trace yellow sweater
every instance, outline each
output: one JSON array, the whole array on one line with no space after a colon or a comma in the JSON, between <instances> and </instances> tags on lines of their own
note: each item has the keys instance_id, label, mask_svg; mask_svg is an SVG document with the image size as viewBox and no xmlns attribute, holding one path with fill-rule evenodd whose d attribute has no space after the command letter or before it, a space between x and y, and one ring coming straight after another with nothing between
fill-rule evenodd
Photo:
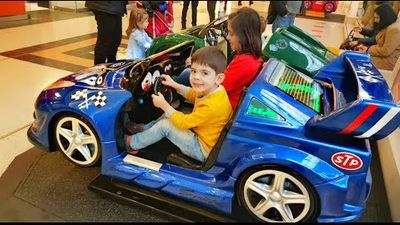
<instances>
[{"instance_id":1,"label":"yellow sweater","mask_svg":"<svg viewBox=\"0 0 400 225\"><path fill-rule=\"evenodd\" d=\"M196 92L189 88L182 85L181 91L179 93L192 103L194 103L193 111L189 114L185 114L170 107L166 112L166 116L170 118L173 124L180 129L192 129L192 131L196 133L202 146L205 151L210 152L216 143L222 130L231 117L232 111L228 96L223 86L219 86L215 91L203 97L199 98Z\"/></svg>"}]
</instances>

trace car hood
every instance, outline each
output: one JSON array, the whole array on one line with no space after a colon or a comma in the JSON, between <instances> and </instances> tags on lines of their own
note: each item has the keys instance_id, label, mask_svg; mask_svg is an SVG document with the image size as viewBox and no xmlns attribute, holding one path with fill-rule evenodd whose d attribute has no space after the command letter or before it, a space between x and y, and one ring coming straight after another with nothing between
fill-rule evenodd
<instances>
[{"instance_id":1,"label":"car hood","mask_svg":"<svg viewBox=\"0 0 400 225\"><path fill-rule=\"evenodd\" d=\"M328 50L322 43L306 34L295 26L291 26L287 28L282 28L273 34L264 48L263 51L268 58L276 58L284 61L291 66L313 77L323 66L336 57L333 53Z\"/></svg>"},{"instance_id":2,"label":"car hood","mask_svg":"<svg viewBox=\"0 0 400 225\"><path fill-rule=\"evenodd\" d=\"M95 66L88 68L84 69L59 79L46 88L46 90L56 89L69 87L73 86L77 87L90 88L118 88L120 85L120 79L125 73L126 68L131 65L136 63L136 61L128 60L121 60L114 63L109 63L99 64Z\"/></svg>"}]
</instances>

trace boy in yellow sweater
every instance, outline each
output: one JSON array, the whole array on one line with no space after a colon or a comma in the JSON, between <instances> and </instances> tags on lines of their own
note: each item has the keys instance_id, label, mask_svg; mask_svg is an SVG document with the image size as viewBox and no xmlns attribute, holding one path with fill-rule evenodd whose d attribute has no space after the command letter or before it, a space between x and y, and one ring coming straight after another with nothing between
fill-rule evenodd
<instances>
[{"instance_id":1,"label":"boy in yellow sweater","mask_svg":"<svg viewBox=\"0 0 400 225\"><path fill-rule=\"evenodd\" d=\"M225 70L227 63L226 57L220 49L216 47L205 47L196 51L192 57L190 80L191 88L185 86L177 83L169 76L163 75L164 79L163 84L175 89L181 95L194 104L193 111L188 115L176 110L166 101L161 93L157 95L152 94L153 105L165 111L164 115L156 120L144 125L142 132L126 137L127 150L129 154L136 154L141 149L158 141L166 137L173 143L178 146L182 153L199 161L203 162L208 156L210 152L216 143L223 128L230 118L232 113L231 105L227 94L224 88L221 84L224 79L223 71Z\"/></svg>"}]
</instances>

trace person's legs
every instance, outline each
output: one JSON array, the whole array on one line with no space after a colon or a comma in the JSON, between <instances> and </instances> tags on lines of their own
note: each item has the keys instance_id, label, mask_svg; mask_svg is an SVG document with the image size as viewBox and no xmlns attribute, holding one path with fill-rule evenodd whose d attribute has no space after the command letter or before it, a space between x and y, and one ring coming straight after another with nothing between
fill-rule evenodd
<instances>
[{"instance_id":1,"label":"person's legs","mask_svg":"<svg viewBox=\"0 0 400 225\"><path fill-rule=\"evenodd\" d=\"M197 14L198 0L194 1L191 1L192 19L192 26L196 26L197 24Z\"/></svg>"},{"instance_id":2,"label":"person's legs","mask_svg":"<svg viewBox=\"0 0 400 225\"><path fill-rule=\"evenodd\" d=\"M295 20L295 16L287 16L288 18L287 17L288 22L288 26L293 25Z\"/></svg>"},{"instance_id":3,"label":"person's legs","mask_svg":"<svg viewBox=\"0 0 400 225\"><path fill-rule=\"evenodd\" d=\"M215 13L216 1L207 1L207 9L209 16L210 22L214 20L215 18Z\"/></svg>"},{"instance_id":4,"label":"person's legs","mask_svg":"<svg viewBox=\"0 0 400 225\"><path fill-rule=\"evenodd\" d=\"M109 30L110 30L108 34L110 36L110 40L111 42L107 57L107 62L112 62L116 61L116 57L119 45L120 45L122 37L122 19L120 16L116 15L112 15L110 16L109 25Z\"/></svg>"},{"instance_id":5,"label":"person's legs","mask_svg":"<svg viewBox=\"0 0 400 225\"><path fill-rule=\"evenodd\" d=\"M107 35L105 29L105 25L107 18L106 13L101 12L96 10L93 10L93 11L97 25L97 37L95 46L94 51L94 62L95 66L97 64L106 62L107 53L105 44L103 43L107 43Z\"/></svg>"},{"instance_id":6,"label":"person's legs","mask_svg":"<svg viewBox=\"0 0 400 225\"><path fill-rule=\"evenodd\" d=\"M181 20L182 30L185 29L186 29L186 21L187 13L190 2L191 1L184 1L183 5L182 12Z\"/></svg>"},{"instance_id":7,"label":"person's legs","mask_svg":"<svg viewBox=\"0 0 400 225\"><path fill-rule=\"evenodd\" d=\"M190 81L189 79L191 71L191 68L187 68L183 70L179 76L174 78L174 80L178 83L186 86L190 86Z\"/></svg>"},{"instance_id":8,"label":"person's legs","mask_svg":"<svg viewBox=\"0 0 400 225\"><path fill-rule=\"evenodd\" d=\"M156 123L150 128L140 133L136 134L132 136L131 141L130 147L134 149L141 149L146 147L161 140L162 138L166 137L173 143L178 146L182 153L188 156L200 161L204 161L206 157L203 152L201 146L199 142L196 134L190 130L185 130L176 128L169 119L162 119Z\"/></svg>"},{"instance_id":9,"label":"person's legs","mask_svg":"<svg viewBox=\"0 0 400 225\"><path fill-rule=\"evenodd\" d=\"M122 20L121 16L114 15L94 10L95 18L97 22L98 28L97 40L96 40L94 61L95 65L101 63L108 62L112 62L116 60L116 54L121 41L122 35Z\"/></svg>"},{"instance_id":10,"label":"person's legs","mask_svg":"<svg viewBox=\"0 0 400 225\"><path fill-rule=\"evenodd\" d=\"M289 26L290 24L291 19L290 16L286 16L282 17L278 15L273 22L272 27L272 32L274 33L278 28L285 27Z\"/></svg>"}]
</instances>

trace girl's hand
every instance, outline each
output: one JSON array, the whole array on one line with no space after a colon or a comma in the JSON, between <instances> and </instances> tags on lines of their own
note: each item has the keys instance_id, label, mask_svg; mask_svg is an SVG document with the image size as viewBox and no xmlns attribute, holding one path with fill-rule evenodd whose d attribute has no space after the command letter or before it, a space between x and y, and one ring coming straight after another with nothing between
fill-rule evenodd
<instances>
[{"instance_id":1,"label":"girl's hand","mask_svg":"<svg viewBox=\"0 0 400 225\"><path fill-rule=\"evenodd\" d=\"M360 33L362 30L362 28L360 27L355 27L354 26L353 31L356 32Z\"/></svg>"},{"instance_id":2,"label":"girl's hand","mask_svg":"<svg viewBox=\"0 0 400 225\"><path fill-rule=\"evenodd\" d=\"M159 91L157 95L153 94L151 95L154 106L163 110L166 111L169 106L170 106L168 102L165 99L163 95L162 95Z\"/></svg>"},{"instance_id":3,"label":"girl's hand","mask_svg":"<svg viewBox=\"0 0 400 225\"><path fill-rule=\"evenodd\" d=\"M187 67L191 66L191 57L188 57L185 61L185 66Z\"/></svg>"},{"instance_id":4,"label":"girl's hand","mask_svg":"<svg viewBox=\"0 0 400 225\"><path fill-rule=\"evenodd\" d=\"M365 52L367 52L368 48L367 46L360 44L362 45L360 45L356 47L356 51Z\"/></svg>"},{"instance_id":5,"label":"girl's hand","mask_svg":"<svg viewBox=\"0 0 400 225\"><path fill-rule=\"evenodd\" d=\"M180 88L180 84L179 84L172 79L171 76L163 74L161 76L163 79L162 83L163 85L171 87L175 89L176 90L178 90Z\"/></svg>"},{"instance_id":6,"label":"girl's hand","mask_svg":"<svg viewBox=\"0 0 400 225\"><path fill-rule=\"evenodd\" d=\"M358 43L358 41L352 41L350 42L349 43L350 47L353 47L357 45Z\"/></svg>"}]
</instances>

